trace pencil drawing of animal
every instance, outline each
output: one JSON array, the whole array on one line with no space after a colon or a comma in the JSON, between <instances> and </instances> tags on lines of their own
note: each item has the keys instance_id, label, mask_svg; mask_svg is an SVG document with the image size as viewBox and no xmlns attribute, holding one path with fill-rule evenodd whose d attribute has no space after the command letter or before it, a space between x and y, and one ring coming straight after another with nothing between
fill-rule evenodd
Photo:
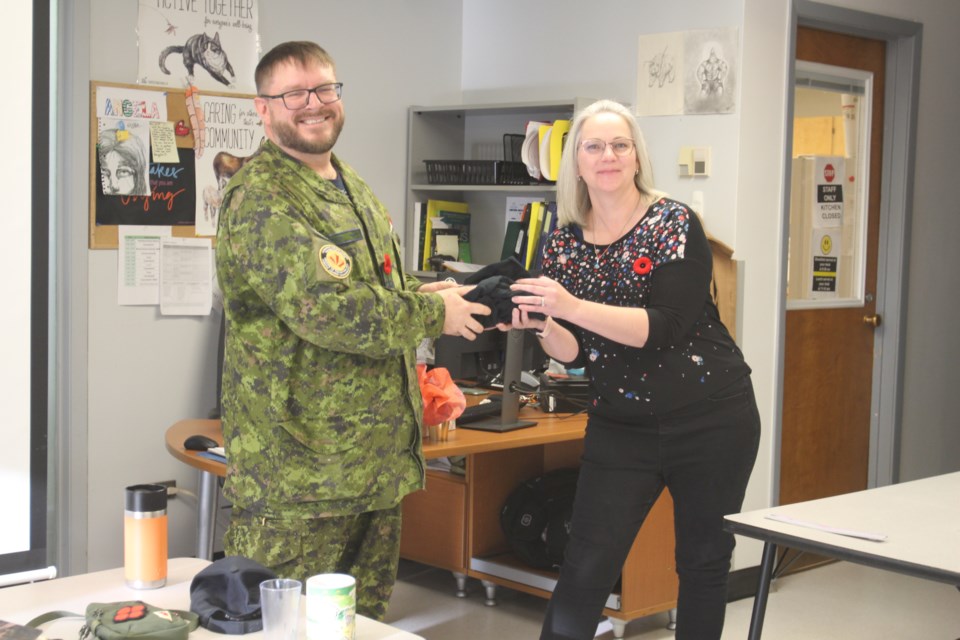
<instances>
[{"instance_id":1,"label":"pencil drawing of animal","mask_svg":"<svg viewBox=\"0 0 960 640\"><path fill-rule=\"evenodd\" d=\"M216 219L222 200L221 190L213 185L207 185L203 191L204 215L205 219L210 222Z\"/></svg>"},{"instance_id":2,"label":"pencil drawing of animal","mask_svg":"<svg viewBox=\"0 0 960 640\"><path fill-rule=\"evenodd\" d=\"M159 59L159 66L162 72L169 75L170 71L166 67L166 59L171 53L182 53L183 63L191 80L193 79L195 66L199 65L204 69L215 79L224 85L231 86L236 76L225 51L221 46L218 32L212 38L203 32L189 37L183 46L176 45L167 47L161 52ZM231 80L226 77L226 72L230 72Z\"/></svg>"},{"instance_id":3,"label":"pencil drawing of animal","mask_svg":"<svg viewBox=\"0 0 960 640\"><path fill-rule=\"evenodd\" d=\"M202 195L205 219L209 222L216 220L222 200L223 189L235 173L256 154L245 156L236 156L222 150L213 157L213 168L216 181L216 185L207 185L203 190Z\"/></svg>"},{"instance_id":4,"label":"pencil drawing of animal","mask_svg":"<svg viewBox=\"0 0 960 640\"><path fill-rule=\"evenodd\" d=\"M236 156L225 151L221 151L216 154L213 160L213 168L217 183L218 188L221 190L225 187L230 178L248 161L252 158L254 154L244 157L240 156Z\"/></svg>"}]
</instances>

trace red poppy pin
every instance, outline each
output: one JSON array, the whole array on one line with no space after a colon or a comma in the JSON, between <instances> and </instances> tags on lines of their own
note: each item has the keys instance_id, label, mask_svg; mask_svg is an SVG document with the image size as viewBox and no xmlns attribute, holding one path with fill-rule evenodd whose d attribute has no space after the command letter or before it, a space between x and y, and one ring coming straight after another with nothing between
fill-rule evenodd
<instances>
[{"instance_id":1,"label":"red poppy pin","mask_svg":"<svg viewBox=\"0 0 960 640\"><path fill-rule=\"evenodd\" d=\"M644 275L650 272L652 268L652 262L647 256L643 256L635 260L633 264L633 269L636 273L640 275Z\"/></svg>"}]
</instances>

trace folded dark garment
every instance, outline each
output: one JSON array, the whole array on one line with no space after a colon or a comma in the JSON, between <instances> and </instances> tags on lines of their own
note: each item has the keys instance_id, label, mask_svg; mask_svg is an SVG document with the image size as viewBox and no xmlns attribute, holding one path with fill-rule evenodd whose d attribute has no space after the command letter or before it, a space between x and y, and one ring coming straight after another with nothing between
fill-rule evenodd
<instances>
[{"instance_id":1,"label":"folded dark garment","mask_svg":"<svg viewBox=\"0 0 960 640\"><path fill-rule=\"evenodd\" d=\"M499 275L492 275L477 283L476 287L463 296L469 301L478 302L487 306L491 309L491 316L475 316L485 328L490 328L499 323L509 324L512 319L512 310L517 306L512 299L516 296L530 295L521 291L511 291L510 286L515 281L507 276ZM541 313L530 313L529 317L540 320L545 320L545 315Z\"/></svg>"}]
</instances>

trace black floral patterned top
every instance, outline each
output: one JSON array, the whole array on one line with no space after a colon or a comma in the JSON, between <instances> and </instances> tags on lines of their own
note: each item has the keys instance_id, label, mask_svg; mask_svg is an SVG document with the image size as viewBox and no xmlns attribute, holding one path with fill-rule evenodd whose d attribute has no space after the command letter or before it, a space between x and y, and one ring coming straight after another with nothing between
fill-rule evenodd
<instances>
[{"instance_id":1,"label":"black floral patterned top","mask_svg":"<svg viewBox=\"0 0 960 640\"><path fill-rule=\"evenodd\" d=\"M543 272L579 299L622 307L647 308L649 319L649 337L643 348L629 347L574 325L564 323L577 337L581 351L573 365L585 366L595 394L591 412L628 422L632 416L656 414L672 411L702 399L751 373L740 351L721 321L710 291L712 260L710 246L698 217L685 204L663 197L652 204L631 231L608 246L597 246L585 241L581 228L573 224L559 229L550 236L543 250Z\"/></svg>"}]
</instances>

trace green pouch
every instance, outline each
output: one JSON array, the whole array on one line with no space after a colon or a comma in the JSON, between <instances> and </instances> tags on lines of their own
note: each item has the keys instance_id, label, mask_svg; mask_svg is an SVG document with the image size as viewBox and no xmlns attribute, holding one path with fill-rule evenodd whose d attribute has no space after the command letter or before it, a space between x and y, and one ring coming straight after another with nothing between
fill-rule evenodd
<instances>
[{"instance_id":1,"label":"green pouch","mask_svg":"<svg viewBox=\"0 0 960 640\"><path fill-rule=\"evenodd\" d=\"M186 640L190 632L198 627L198 616L190 611L159 608L141 601L126 601L110 603L91 603L86 607L85 623L80 631L79 640L95 639L100 640ZM81 617L77 614L60 611L45 613L30 621L27 626L35 627L61 617Z\"/></svg>"}]
</instances>

